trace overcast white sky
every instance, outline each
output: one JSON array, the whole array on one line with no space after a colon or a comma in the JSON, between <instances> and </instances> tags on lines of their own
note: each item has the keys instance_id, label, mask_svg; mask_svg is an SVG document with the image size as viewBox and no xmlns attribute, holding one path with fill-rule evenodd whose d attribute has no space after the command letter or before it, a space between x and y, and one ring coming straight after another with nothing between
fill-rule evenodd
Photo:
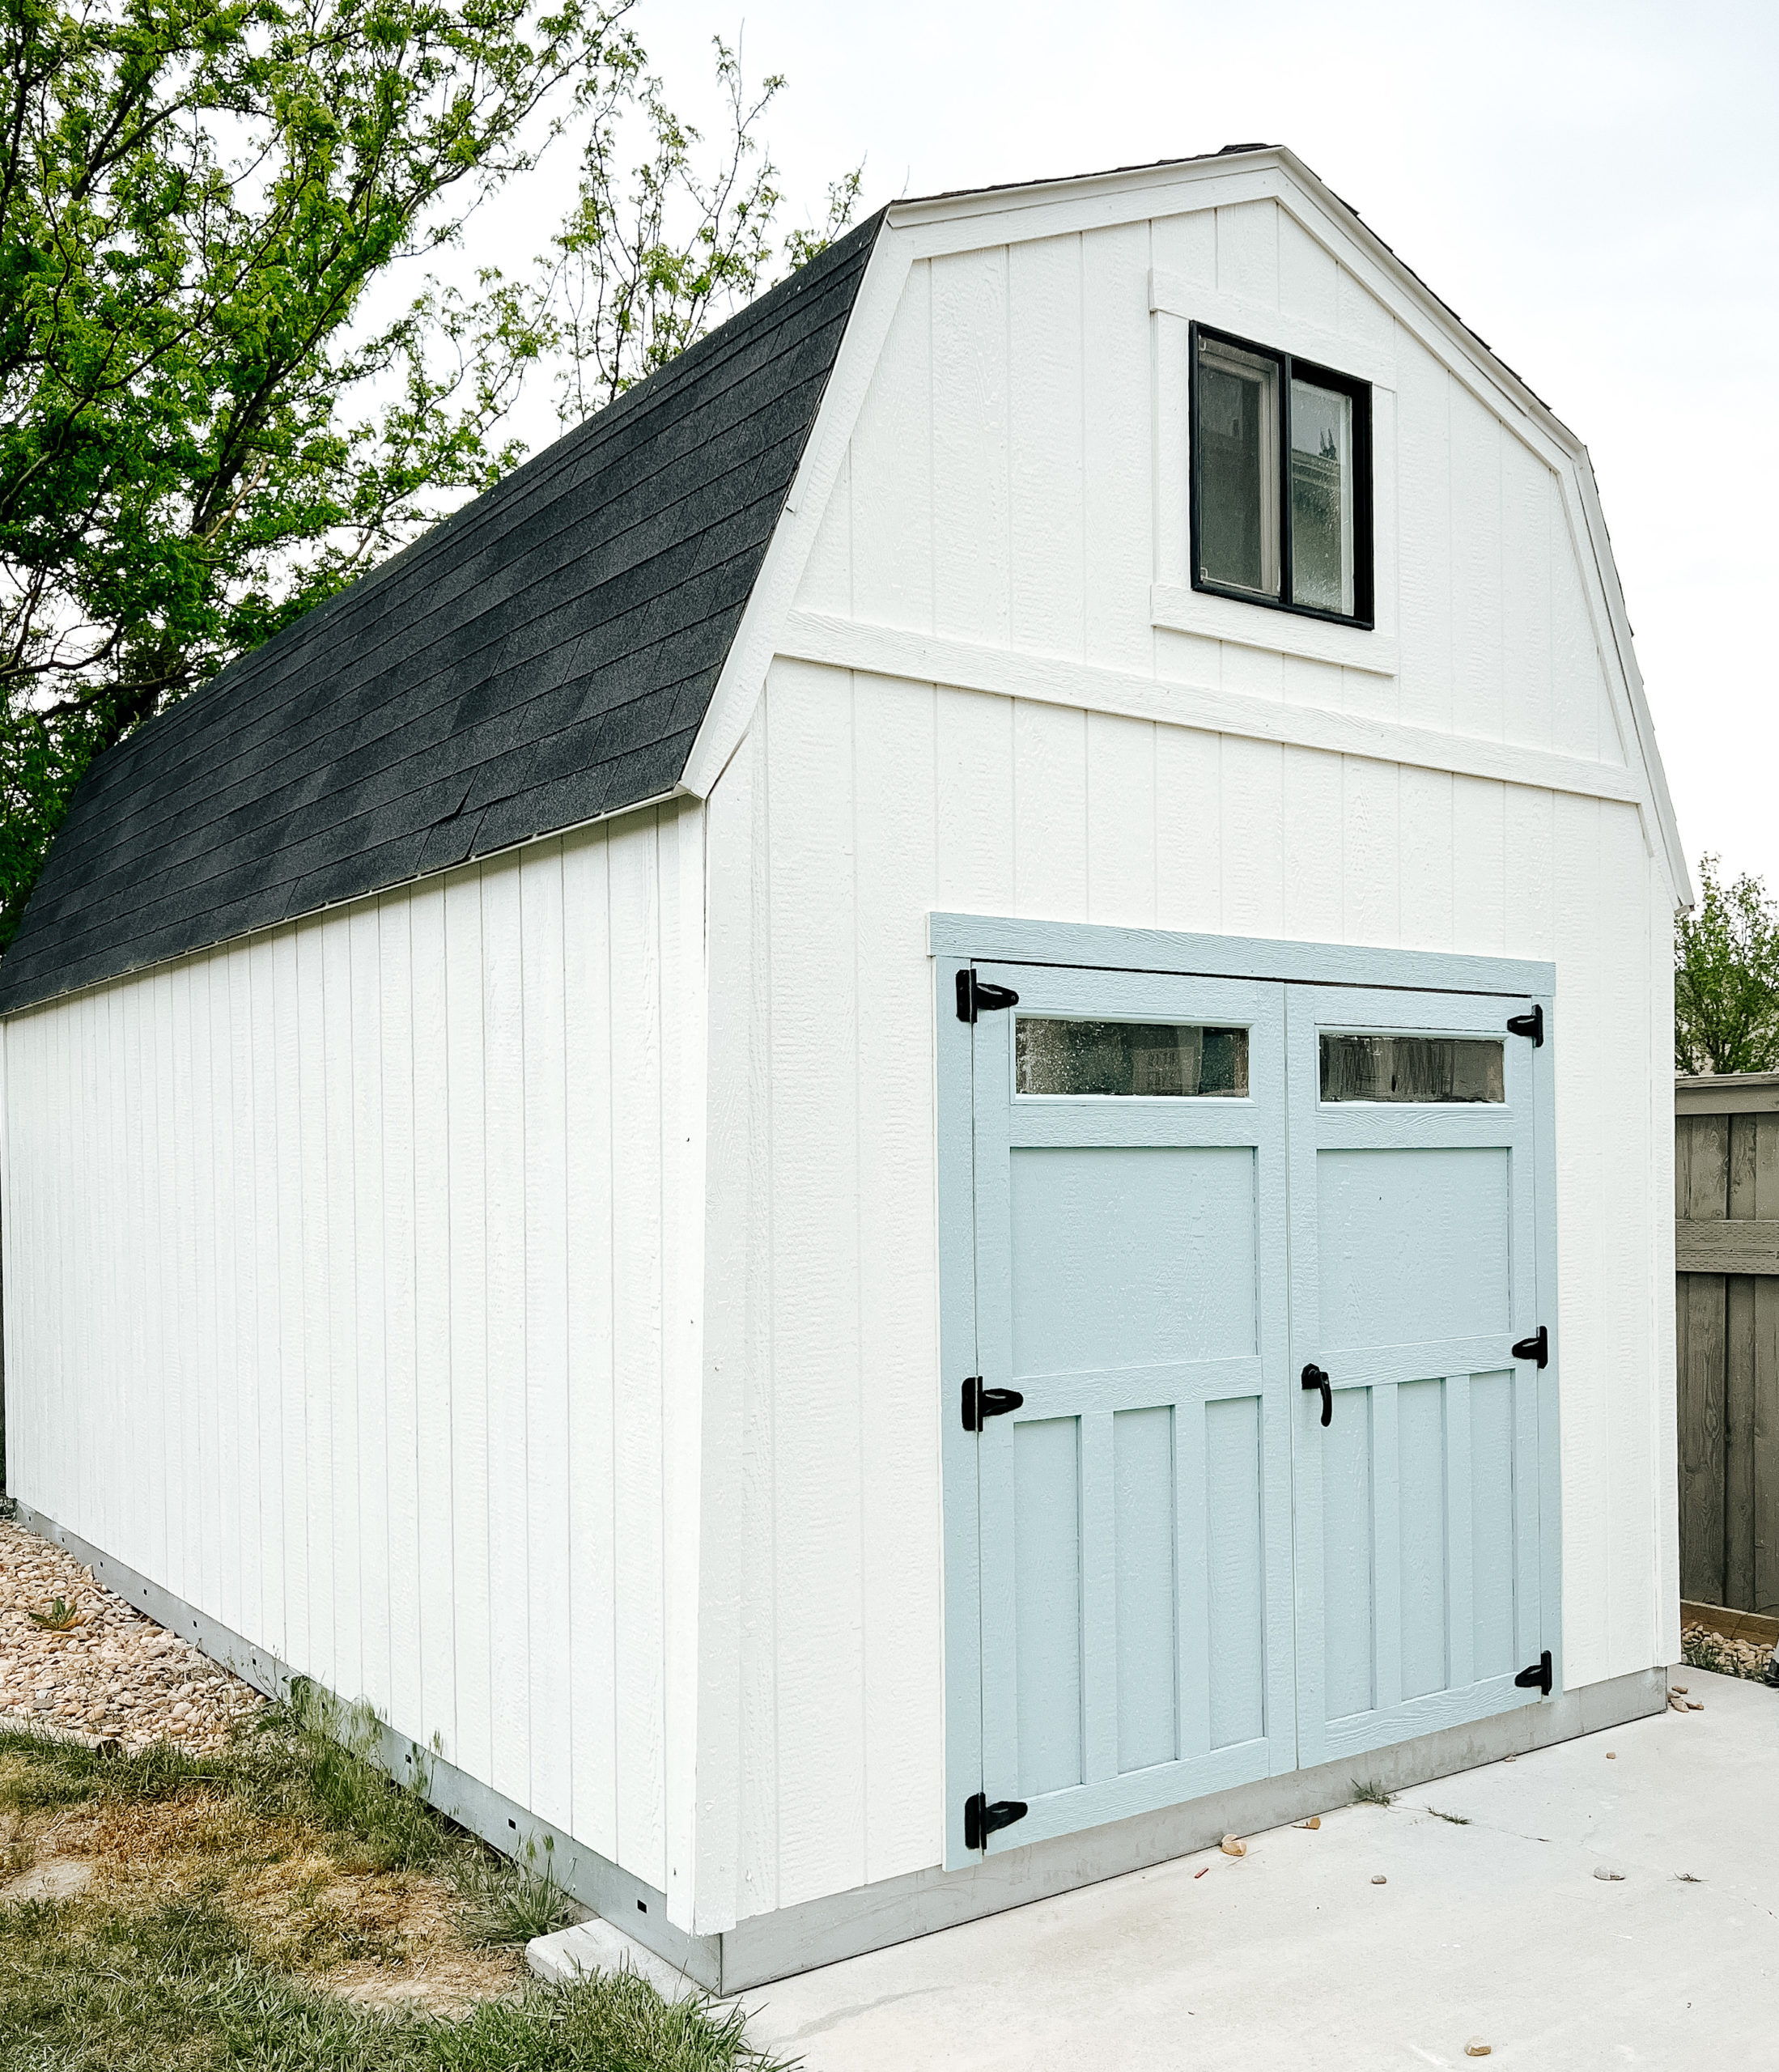
<instances>
[{"instance_id":1,"label":"overcast white sky","mask_svg":"<svg viewBox=\"0 0 1779 2072\"><path fill-rule=\"evenodd\" d=\"M694 101L712 32L744 30L747 70L790 75L769 133L800 213L813 212L826 179L863 159L868 207L903 194L1098 168L1259 140L1290 144L1545 398L1590 448L1688 856L1709 848L1779 888L1779 680L1772 618L1779 482L1779 0L1410 6L1374 0L1257 6L1196 0L909 0L847 8L809 0L643 0L636 26L673 91Z\"/></svg>"}]
</instances>

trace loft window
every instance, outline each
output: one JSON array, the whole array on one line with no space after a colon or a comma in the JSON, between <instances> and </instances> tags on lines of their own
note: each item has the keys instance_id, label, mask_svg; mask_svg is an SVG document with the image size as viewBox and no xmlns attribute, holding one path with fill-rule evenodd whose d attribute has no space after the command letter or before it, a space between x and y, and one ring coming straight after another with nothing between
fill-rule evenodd
<instances>
[{"instance_id":1,"label":"loft window","mask_svg":"<svg viewBox=\"0 0 1779 2072\"><path fill-rule=\"evenodd\" d=\"M1193 588L1266 605L1368 626L1373 623L1370 389L1367 384L1271 349L1193 325L1191 343L1191 550Z\"/></svg>"}]
</instances>

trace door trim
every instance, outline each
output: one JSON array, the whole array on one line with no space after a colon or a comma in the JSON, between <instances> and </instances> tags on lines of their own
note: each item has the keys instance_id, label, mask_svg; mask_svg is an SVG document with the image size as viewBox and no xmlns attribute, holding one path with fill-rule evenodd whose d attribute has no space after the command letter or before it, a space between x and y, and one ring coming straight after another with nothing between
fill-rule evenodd
<instances>
[{"instance_id":1,"label":"door trim","mask_svg":"<svg viewBox=\"0 0 1779 2072\"><path fill-rule=\"evenodd\" d=\"M928 954L951 966L974 962L1005 962L1152 971L1170 974L1467 993L1505 993L1543 1000L1548 1017L1556 974L1551 962L1446 953L1228 936L934 911L928 915Z\"/></svg>"},{"instance_id":2,"label":"door trim","mask_svg":"<svg viewBox=\"0 0 1779 2072\"><path fill-rule=\"evenodd\" d=\"M1554 1104L1555 966L1545 962L932 911L928 915L928 950L934 966L936 1166L938 1256L945 1736L944 1866L951 1870L982 1860L964 1845L963 1801L981 1788L983 1736L977 1450L956 1411L961 1382L974 1370L976 1342L974 1115L970 1028L956 1016L957 974L975 962L1023 963L1365 988L1505 995L1543 1005L1547 1034L1534 1075L1537 1275L1551 1337L1551 1365L1539 1375L1540 1511L1558 1525L1543 1536L1540 1595L1546 1639L1553 1655L1555 1693L1563 1692L1560 1557L1560 1468L1556 1377L1560 1370Z\"/></svg>"}]
</instances>

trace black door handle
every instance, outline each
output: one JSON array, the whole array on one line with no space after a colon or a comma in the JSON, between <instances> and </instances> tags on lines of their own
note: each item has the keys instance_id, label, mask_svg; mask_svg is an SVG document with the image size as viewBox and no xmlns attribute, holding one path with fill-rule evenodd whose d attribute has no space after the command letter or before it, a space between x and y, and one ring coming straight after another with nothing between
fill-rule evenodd
<instances>
[{"instance_id":1,"label":"black door handle","mask_svg":"<svg viewBox=\"0 0 1779 2072\"><path fill-rule=\"evenodd\" d=\"M1331 1387L1328 1374L1311 1362L1303 1368L1301 1378L1301 1387L1306 1391L1320 1390L1322 1398L1320 1422L1324 1428L1331 1424Z\"/></svg>"}]
</instances>

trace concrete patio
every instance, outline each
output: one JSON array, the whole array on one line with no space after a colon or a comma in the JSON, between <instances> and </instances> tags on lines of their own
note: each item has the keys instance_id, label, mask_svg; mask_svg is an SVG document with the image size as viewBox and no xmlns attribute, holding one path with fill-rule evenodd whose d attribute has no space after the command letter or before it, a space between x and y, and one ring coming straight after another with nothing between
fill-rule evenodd
<instances>
[{"instance_id":1,"label":"concrete patio","mask_svg":"<svg viewBox=\"0 0 1779 2072\"><path fill-rule=\"evenodd\" d=\"M802 2059L808 2072L1054 2072L1190 2066L1293 2068L1462 2067L1471 2039L1487 2041L1497 2061L1552 2072L1607 2067L1705 2068L1779 2065L1779 1696L1758 1685L1681 1668L1673 1675L1706 1709L1659 1715L1404 1792L1389 1809L1354 1805L1324 1817L1318 1832L1289 1828L1250 1836L1244 1859L1211 1851L774 1984L747 1996L754 2040Z\"/></svg>"}]
</instances>

